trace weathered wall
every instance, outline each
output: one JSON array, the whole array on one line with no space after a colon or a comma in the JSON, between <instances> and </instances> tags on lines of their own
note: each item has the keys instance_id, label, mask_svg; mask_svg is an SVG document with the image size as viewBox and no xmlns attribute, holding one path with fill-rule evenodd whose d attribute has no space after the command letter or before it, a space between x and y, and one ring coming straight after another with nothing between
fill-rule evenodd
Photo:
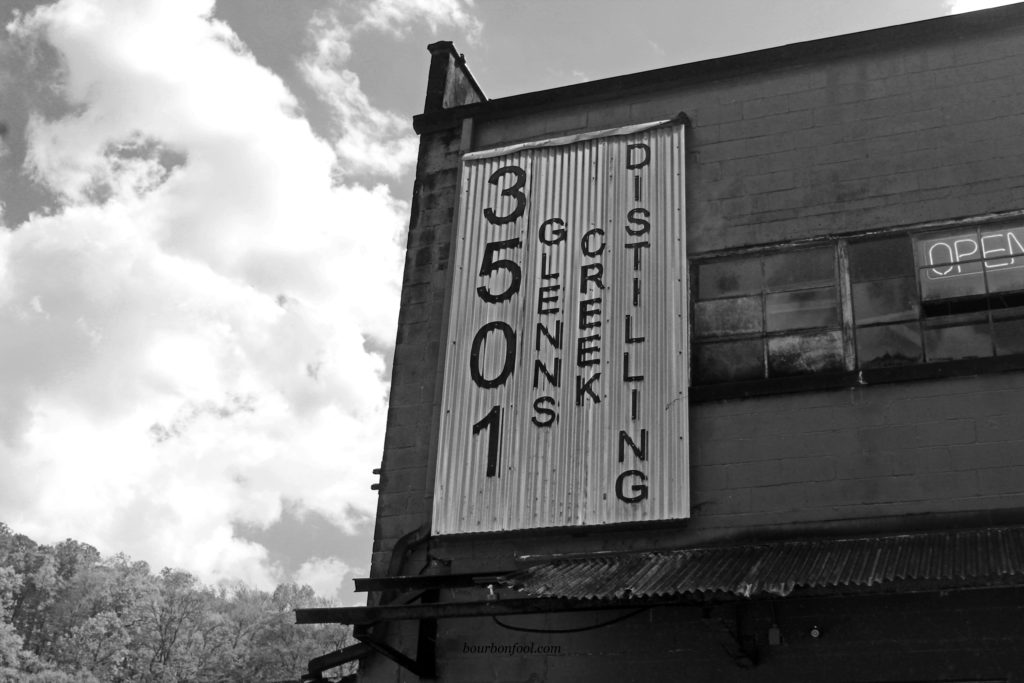
<instances>
[{"instance_id":1,"label":"weathered wall","mask_svg":"<svg viewBox=\"0 0 1024 683\"><path fill-rule=\"evenodd\" d=\"M431 555L450 562L452 572L508 569L516 555L665 547L805 531L846 533L925 525L934 513L950 515L936 520L994 519L1024 508L1024 373L1009 373L709 402L690 407L693 519L640 532L630 528L415 540L396 561L391 551L402 536L429 526L449 260L463 129L458 125L423 135L409 238L374 550L373 575L419 573ZM765 53L763 69L754 58L708 66L705 77L688 72L617 91L615 100L587 100L510 116L475 108L473 148L667 118L684 111L692 123L687 136L688 249L691 257L720 250L839 233L853 233L1023 208L1024 182L1024 11L1014 10L1015 21L990 21L984 32L949 30L979 23L956 18L927 23L941 28L887 30L821 43L814 49ZM685 680L813 680L825 660L832 671L849 671L851 681L1003 676L1024 666L1005 639L1008 625L1021 623L1021 595L1011 602L962 603L965 598L914 597L783 603L804 622L827 618L814 610L835 610L844 640L798 638L769 654L775 666L741 672L707 641L700 615L678 616L688 608L658 609L636 618L659 623L628 622L567 641L567 648L601 653L592 659L570 656L502 660L459 652L465 642L522 640L487 621L442 622L442 668L456 680L668 680L681 670L703 671ZM395 680L397 669L378 657L364 669L368 680ZM986 660L961 641L969 634L993 645ZM394 630L395 643L412 650L414 632ZM886 679L879 662L892 660L903 668ZM604 617L549 617L551 624Z\"/></svg>"},{"instance_id":2,"label":"weathered wall","mask_svg":"<svg viewBox=\"0 0 1024 683\"><path fill-rule=\"evenodd\" d=\"M437 428L435 410L442 370L440 356L445 325L448 266L460 154L460 137L454 130L423 137L408 240L387 427L384 449L374 548L373 573L382 571L388 567L391 547L398 538L429 522L432 502L429 496L433 474L429 467Z\"/></svg>"},{"instance_id":3,"label":"weathered wall","mask_svg":"<svg viewBox=\"0 0 1024 683\"><path fill-rule=\"evenodd\" d=\"M689 84L649 87L624 101L592 102L547 112L475 121L475 147L661 118L685 111L690 117L687 191L690 254L837 232L859 231L1021 208L1024 185L1024 59L1024 28L1001 27L991 35L893 42L881 31L806 60ZM1008 374L694 404L691 411L694 517L679 534L667 527L652 544L665 545L742 533L754 528L917 513L1020 507L1024 499L1024 468L1015 465L1012 454L1024 438L1022 375ZM447 275L462 130L453 128L424 136L407 259L378 524L378 571L392 541L429 521L432 455ZM455 553L478 565L477 545L488 546L486 561L530 545L520 538L495 545L491 539L444 542ZM616 547L620 535L615 532L585 542L585 546ZM565 535L546 534L535 545L564 548Z\"/></svg>"},{"instance_id":4,"label":"weathered wall","mask_svg":"<svg viewBox=\"0 0 1024 683\"><path fill-rule=\"evenodd\" d=\"M985 591L973 594L919 595L833 599L798 599L698 607L665 607L640 611L615 624L576 633L523 633L503 628L488 619L442 622L439 637L439 680L461 683L555 683L583 681L649 682L662 681L733 683L799 683L903 681L1017 681L1024 668L1024 654L1018 646L1024 596L1020 591ZM620 611L534 617L503 617L502 622L513 626L549 630L591 627L631 613ZM730 632L737 633L757 659L755 667L745 663ZM778 647L768 645L768 631L774 620L783 639ZM500 654L502 648L519 645L524 651L514 655ZM820 627L820 638L809 635L813 626Z\"/></svg>"},{"instance_id":5,"label":"weathered wall","mask_svg":"<svg viewBox=\"0 0 1024 683\"><path fill-rule=\"evenodd\" d=\"M702 79L689 75L681 86L667 80L612 102L593 102L477 123L476 145L481 148L518 140L669 118L684 111L690 119L687 194L690 256L743 245L779 242L801 237L868 230L1018 208L1024 189L1024 138L1017 133L1024 110L1024 34L1019 25L992 26L986 33L953 38L944 31L902 40L906 27L835 39L817 50L787 49L798 57L788 61L766 54L763 69L755 57L749 67L724 70Z\"/></svg>"}]
</instances>

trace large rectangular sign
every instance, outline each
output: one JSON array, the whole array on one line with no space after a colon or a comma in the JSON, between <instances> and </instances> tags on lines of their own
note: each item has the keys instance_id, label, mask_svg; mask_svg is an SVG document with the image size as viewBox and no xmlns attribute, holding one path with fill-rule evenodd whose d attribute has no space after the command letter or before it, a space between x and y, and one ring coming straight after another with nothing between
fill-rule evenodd
<instances>
[{"instance_id":1,"label":"large rectangular sign","mask_svg":"<svg viewBox=\"0 0 1024 683\"><path fill-rule=\"evenodd\" d=\"M673 121L466 154L462 168L433 513L433 533L447 534L686 518L689 514L687 418L688 379L683 127Z\"/></svg>"}]
</instances>

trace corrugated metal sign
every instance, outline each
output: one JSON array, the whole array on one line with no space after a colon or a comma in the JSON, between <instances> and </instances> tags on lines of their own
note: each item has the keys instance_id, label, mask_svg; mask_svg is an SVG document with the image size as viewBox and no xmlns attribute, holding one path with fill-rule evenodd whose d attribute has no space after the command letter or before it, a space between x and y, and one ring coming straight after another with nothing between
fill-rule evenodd
<instances>
[{"instance_id":1,"label":"corrugated metal sign","mask_svg":"<svg viewBox=\"0 0 1024 683\"><path fill-rule=\"evenodd\" d=\"M664 122L465 155L462 173L434 504L434 533L445 534L684 518L689 514L687 433L687 320L683 177L683 128L677 123Z\"/></svg>"}]
</instances>

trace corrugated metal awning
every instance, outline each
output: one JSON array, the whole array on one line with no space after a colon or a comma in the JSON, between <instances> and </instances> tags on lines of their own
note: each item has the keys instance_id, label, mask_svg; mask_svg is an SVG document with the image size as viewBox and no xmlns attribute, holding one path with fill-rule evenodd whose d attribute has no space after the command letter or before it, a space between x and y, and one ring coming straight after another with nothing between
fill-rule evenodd
<instances>
[{"instance_id":1,"label":"corrugated metal awning","mask_svg":"<svg viewBox=\"0 0 1024 683\"><path fill-rule=\"evenodd\" d=\"M603 555L545 561L507 575L501 582L535 597L602 600L696 594L730 594L743 597L786 596L798 589L824 589L829 592L863 588L945 589L1024 584L1024 527L1004 527L856 538L801 540L773 543Z\"/></svg>"}]
</instances>

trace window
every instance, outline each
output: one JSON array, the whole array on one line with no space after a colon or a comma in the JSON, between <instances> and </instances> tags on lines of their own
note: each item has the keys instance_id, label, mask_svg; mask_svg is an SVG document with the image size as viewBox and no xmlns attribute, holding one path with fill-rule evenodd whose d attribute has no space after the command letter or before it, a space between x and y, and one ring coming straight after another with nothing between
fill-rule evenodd
<instances>
[{"instance_id":1,"label":"window","mask_svg":"<svg viewBox=\"0 0 1024 683\"><path fill-rule=\"evenodd\" d=\"M771 378L818 372L843 370L843 347L834 246L826 246L787 252L779 251L765 254L705 262L697 265L697 294L694 313L695 361L695 383L714 383Z\"/></svg>"},{"instance_id":2,"label":"window","mask_svg":"<svg viewBox=\"0 0 1024 683\"><path fill-rule=\"evenodd\" d=\"M915 276L915 267L908 236L901 236L853 243L848 246L849 270L855 327L857 366L863 369L919 363L923 360L921 336L919 323L920 307Z\"/></svg>"},{"instance_id":3,"label":"window","mask_svg":"<svg viewBox=\"0 0 1024 683\"><path fill-rule=\"evenodd\" d=\"M812 248L767 251L763 253L694 263L693 383L700 385L897 367L1024 354L1024 228L988 225L942 231L854 238Z\"/></svg>"}]
</instances>

